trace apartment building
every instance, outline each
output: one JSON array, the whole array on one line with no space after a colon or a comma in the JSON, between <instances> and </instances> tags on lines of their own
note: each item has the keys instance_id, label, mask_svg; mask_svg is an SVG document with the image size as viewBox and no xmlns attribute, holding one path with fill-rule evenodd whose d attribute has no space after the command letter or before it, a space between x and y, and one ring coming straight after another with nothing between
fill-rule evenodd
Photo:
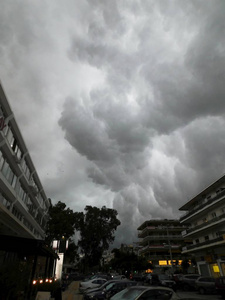
<instances>
[{"instance_id":1,"label":"apartment building","mask_svg":"<svg viewBox=\"0 0 225 300\"><path fill-rule=\"evenodd\" d=\"M0 81L0 242L0 285L4 284L4 288L0 293L0 297L14 299L17 292L22 293L26 299L32 299L31 294L38 290L32 287L32 283L38 278L52 284L53 280L48 278L55 277L56 262L59 256L49 247L45 243L45 228L48 218L48 211L51 204L46 195L37 173L16 121L14 114L7 100L6 96ZM23 281L20 280L21 274L21 268L27 273ZM4 275L7 271L7 284L4 280ZM12 292L12 283L14 287ZM15 293L13 297L11 293Z\"/></svg>"},{"instance_id":2,"label":"apartment building","mask_svg":"<svg viewBox=\"0 0 225 300\"><path fill-rule=\"evenodd\" d=\"M217 277L225 274L225 176L223 176L213 183L181 207L179 210L187 212L180 218L181 225L182 224L190 223L190 228L186 230L182 233L185 238L190 238L193 244L185 246L182 250L182 253L187 254L191 254L196 258L199 273L205 276L211 275L212 276Z\"/></svg>"},{"instance_id":3,"label":"apartment building","mask_svg":"<svg viewBox=\"0 0 225 300\"><path fill-rule=\"evenodd\" d=\"M4 234L23 237L25 238L44 239L44 230L48 216L48 210L50 205L30 156L22 136L11 108L8 102L1 84L0 85L0 217L0 234Z\"/></svg>"},{"instance_id":4,"label":"apartment building","mask_svg":"<svg viewBox=\"0 0 225 300\"><path fill-rule=\"evenodd\" d=\"M180 223L179 220L169 220L166 219L162 220L151 220L145 221L142 225L138 227L138 238L140 239L139 244L140 248L139 250L139 254L147 258L152 263L155 268L171 267L173 272L176 268L176 264L181 264L182 261L181 248L184 242L184 239L181 233L185 229L187 228L186 225Z\"/></svg>"},{"instance_id":5,"label":"apartment building","mask_svg":"<svg viewBox=\"0 0 225 300\"><path fill-rule=\"evenodd\" d=\"M44 239L45 234L44 229L47 221L50 202L47 198L29 153L17 124L14 114L8 102L1 83L0 84L0 234L23 237L23 238Z\"/></svg>"}]
</instances>

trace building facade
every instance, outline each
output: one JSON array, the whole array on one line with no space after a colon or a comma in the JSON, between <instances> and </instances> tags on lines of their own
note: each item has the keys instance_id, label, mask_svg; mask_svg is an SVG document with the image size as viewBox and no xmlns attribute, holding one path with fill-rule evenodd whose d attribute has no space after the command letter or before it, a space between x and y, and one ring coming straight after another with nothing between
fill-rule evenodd
<instances>
[{"instance_id":1,"label":"building facade","mask_svg":"<svg viewBox=\"0 0 225 300\"><path fill-rule=\"evenodd\" d=\"M145 257L152 263L155 268L160 268L171 267L175 270L176 266L182 263L181 247L184 243L184 239L181 233L185 228L186 230L186 225L181 224L178 220L169 220L165 219L163 220L150 220L146 221L140 226L138 228L139 233L138 236L140 240L139 243L140 248L139 250L139 254Z\"/></svg>"},{"instance_id":2,"label":"building facade","mask_svg":"<svg viewBox=\"0 0 225 300\"><path fill-rule=\"evenodd\" d=\"M201 192L179 209L186 212L180 219L181 224L190 224L190 228L186 230L182 233L185 238L189 238L192 240L192 244L184 247L182 253L187 254L192 254L196 259L199 272L201 275L206 276L210 275L216 277L223 275L225 275L225 176L223 176Z\"/></svg>"},{"instance_id":3,"label":"building facade","mask_svg":"<svg viewBox=\"0 0 225 300\"><path fill-rule=\"evenodd\" d=\"M0 82L0 242L0 285L5 287L0 292L0 299L16 299L19 294L25 298L22 299L34 299L38 288L36 286L37 282L48 282L50 285L55 277L56 262L59 256L44 242L45 234L45 229L48 218L48 211L51 205L51 201L47 198L18 126L14 115L5 94L2 86ZM4 279L7 272L7 281ZM26 275L21 277L21 272Z\"/></svg>"},{"instance_id":4,"label":"building facade","mask_svg":"<svg viewBox=\"0 0 225 300\"><path fill-rule=\"evenodd\" d=\"M41 183L22 136L13 113L7 99L1 84L0 82L0 234L5 235L16 236L24 238L39 239L44 239L45 235L44 231L48 216L48 210L51 202L47 198Z\"/></svg>"}]
</instances>

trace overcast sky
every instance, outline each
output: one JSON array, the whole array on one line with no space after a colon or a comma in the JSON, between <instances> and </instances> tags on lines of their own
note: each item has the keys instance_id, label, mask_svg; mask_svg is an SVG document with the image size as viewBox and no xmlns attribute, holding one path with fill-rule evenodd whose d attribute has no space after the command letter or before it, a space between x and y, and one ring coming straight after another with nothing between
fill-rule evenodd
<instances>
[{"instance_id":1,"label":"overcast sky","mask_svg":"<svg viewBox=\"0 0 225 300\"><path fill-rule=\"evenodd\" d=\"M116 234L115 246L137 241L137 227L147 220L153 218L176 218L180 216L179 208L203 189L224 174L225 130L225 1L196 0L192 1L89 0L32 0L1 0L0 21L0 78L47 195L55 203L60 200L75 211L83 211L86 205L115 208L121 223Z\"/></svg>"}]
</instances>

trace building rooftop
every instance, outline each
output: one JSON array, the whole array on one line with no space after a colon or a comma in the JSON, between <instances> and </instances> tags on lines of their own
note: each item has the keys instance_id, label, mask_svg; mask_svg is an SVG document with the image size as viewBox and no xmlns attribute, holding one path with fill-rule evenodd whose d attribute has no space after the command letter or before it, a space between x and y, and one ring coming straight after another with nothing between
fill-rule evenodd
<instances>
[{"instance_id":1,"label":"building rooftop","mask_svg":"<svg viewBox=\"0 0 225 300\"><path fill-rule=\"evenodd\" d=\"M193 198L186 203L181 207L179 209L180 211L184 211L189 210L189 209L193 204L195 202L204 198L210 193L213 191L214 191L224 183L225 185L225 175L223 175L223 176L214 182L203 190Z\"/></svg>"}]
</instances>

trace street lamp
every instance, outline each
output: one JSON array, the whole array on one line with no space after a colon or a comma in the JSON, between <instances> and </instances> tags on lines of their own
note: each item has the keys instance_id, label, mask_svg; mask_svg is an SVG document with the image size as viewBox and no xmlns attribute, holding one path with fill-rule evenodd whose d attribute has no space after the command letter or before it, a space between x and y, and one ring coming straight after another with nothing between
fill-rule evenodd
<instances>
[{"instance_id":1,"label":"street lamp","mask_svg":"<svg viewBox=\"0 0 225 300\"><path fill-rule=\"evenodd\" d=\"M172 274L173 272L173 262L172 251L171 247L172 249L169 237L168 226L166 227L167 235L168 244L169 252L170 256L171 266ZM164 247L164 248L168 248L166 246L168 245L166 243L163 243Z\"/></svg>"}]
</instances>

